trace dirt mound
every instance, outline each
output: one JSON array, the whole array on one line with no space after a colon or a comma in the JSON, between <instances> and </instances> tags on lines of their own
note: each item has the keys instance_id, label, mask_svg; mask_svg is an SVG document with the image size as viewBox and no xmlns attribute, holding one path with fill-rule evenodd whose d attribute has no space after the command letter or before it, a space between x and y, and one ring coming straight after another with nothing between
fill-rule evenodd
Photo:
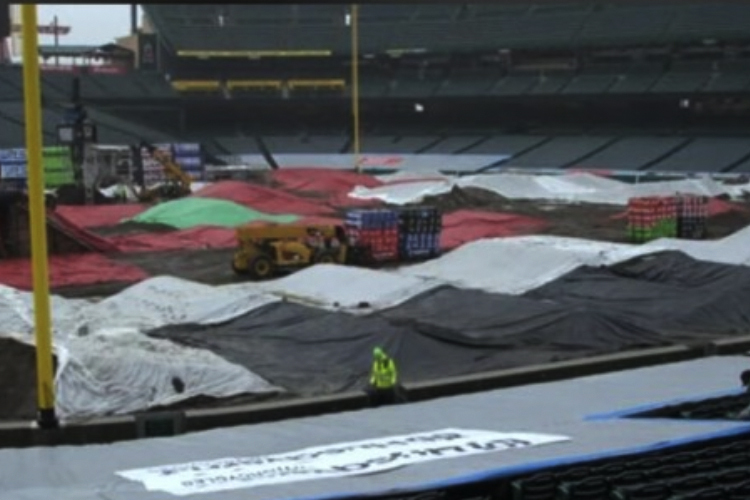
<instances>
[{"instance_id":1,"label":"dirt mound","mask_svg":"<svg viewBox=\"0 0 750 500\"><path fill-rule=\"evenodd\" d=\"M433 196L425 197L423 201L414 205L429 205L440 209L441 211L446 212L463 209L478 208L493 210L509 210L513 208L513 203L506 198L492 191L476 188L468 188L454 187L449 193Z\"/></svg>"},{"instance_id":2,"label":"dirt mound","mask_svg":"<svg viewBox=\"0 0 750 500\"><path fill-rule=\"evenodd\" d=\"M101 236L109 237L116 236L123 236L144 233L164 233L177 231L177 229L171 226L165 224L151 223L142 223L129 221L129 222L120 223L115 226L94 228L91 231Z\"/></svg>"},{"instance_id":3,"label":"dirt mound","mask_svg":"<svg viewBox=\"0 0 750 500\"><path fill-rule=\"evenodd\" d=\"M2 338L0 342L0 381L0 399L3 403L0 407L0 420L26 420L35 418L37 407L35 359L35 351L34 347L10 339Z\"/></svg>"}]
</instances>

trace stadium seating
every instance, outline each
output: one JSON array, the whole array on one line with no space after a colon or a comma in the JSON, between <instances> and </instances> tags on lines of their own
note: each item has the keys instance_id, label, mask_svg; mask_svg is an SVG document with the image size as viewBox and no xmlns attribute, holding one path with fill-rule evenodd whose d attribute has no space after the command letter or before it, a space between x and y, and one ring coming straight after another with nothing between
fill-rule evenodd
<instances>
[{"instance_id":1,"label":"stadium seating","mask_svg":"<svg viewBox=\"0 0 750 500\"><path fill-rule=\"evenodd\" d=\"M424 153L431 154L458 154L467 151L485 139L483 136L476 136L460 135L462 136L444 137L440 141L429 146L424 151Z\"/></svg>"},{"instance_id":2,"label":"stadium seating","mask_svg":"<svg viewBox=\"0 0 750 500\"><path fill-rule=\"evenodd\" d=\"M638 170L653 164L688 142L688 139L677 137L625 137L613 143L604 149L585 159L578 161L572 166L576 168L597 169L628 170Z\"/></svg>"},{"instance_id":3,"label":"stadium seating","mask_svg":"<svg viewBox=\"0 0 750 500\"><path fill-rule=\"evenodd\" d=\"M96 74L79 74L81 95L85 100L120 99L128 100L153 99L168 99L178 96L167 83L162 75L136 72L124 75ZM42 96L49 104L56 103L69 102L71 98L73 80L75 75L71 73L48 71L43 71L41 75L42 91ZM23 80L20 66L0 67L0 101L14 101L22 99Z\"/></svg>"},{"instance_id":4,"label":"stadium seating","mask_svg":"<svg viewBox=\"0 0 750 500\"><path fill-rule=\"evenodd\" d=\"M500 154L517 155L538 146L548 139L548 137L528 135L509 135L505 136L497 136L489 138L479 143L464 151L467 154Z\"/></svg>"},{"instance_id":5,"label":"stadium seating","mask_svg":"<svg viewBox=\"0 0 750 500\"><path fill-rule=\"evenodd\" d=\"M559 168L568 166L574 163L613 142L614 138L604 137L570 136L572 137L556 137L522 154L515 156L505 165L511 167L552 168Z\"/></svg>"},{"instance_id":6,"label":"stadium seating","mask_svg":"<svg viewBox=\"0 0 750 500\"><path fill-rule=\"evenodd\" d=\"M493 7L481 4L446 6L365 4L360 7L361 45L363 50L381 51L390 49L428 47L434 50L468 48L482 49L551 47L566 44L574 46L609 46L648 42L665 43L744 36L750 17L750 6L740 3L695 0L678 4L668 2L596 4L592 2L574 2L557 4L520 2ZM348 36L349 28L344 21L345 8L337 5L304 6L294 5L187 5L177 9L169 5L144 5L145 12L175 50L303 50L313 48L326 49L339 53L349 50Z\"/></svg>"},{"instance_id":7,"label":"stadium seating","mask_svg":"<svg viewBox=\"0 0 750 500\"><path fill-rule=\"evenodd\" d=\"M694 140L678 151L648 168L650 170L662 171L701 172L721 172L728 171L734 166L750 157L750 145L745 138L702 138Z\"/></svg>"},{"instance_id":8,"label":"stadium seating","mask_svg":"<svg viewBox=\"0 0 750 500\"><path fill-rule=\"evenodd\" d=\"M709 441L682 447L644 454L605 459L595 463L572 465L532 473L512 480L507 497L516 500L557 500L561 499L592 500L608 499L621 500L743 499L747 499L750 491L750 457L747 436L735 438L731 441Z\"/></svg>"}]
</instances>

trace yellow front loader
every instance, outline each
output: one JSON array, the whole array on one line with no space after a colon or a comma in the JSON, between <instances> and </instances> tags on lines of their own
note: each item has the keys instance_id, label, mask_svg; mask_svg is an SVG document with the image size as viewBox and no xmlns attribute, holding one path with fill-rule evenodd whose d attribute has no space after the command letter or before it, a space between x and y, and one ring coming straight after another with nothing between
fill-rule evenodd
<instances>
[{"instance_id":1,"label":"yellow front loader","mask_svg":"<svg viewBox=\"0 0 750 500\"><path fill-rule=\"evenodd\" d=\"M318 263L332 263L345 264L347 259L347 242L346 233L343 227L332 225L309 226L293 225L271 225L269 226L246 226L237 229L238 248L233 257L232 268L237 273L258 280L268 279L281 272L295 270Z\"/></svg>"}]
</instances>

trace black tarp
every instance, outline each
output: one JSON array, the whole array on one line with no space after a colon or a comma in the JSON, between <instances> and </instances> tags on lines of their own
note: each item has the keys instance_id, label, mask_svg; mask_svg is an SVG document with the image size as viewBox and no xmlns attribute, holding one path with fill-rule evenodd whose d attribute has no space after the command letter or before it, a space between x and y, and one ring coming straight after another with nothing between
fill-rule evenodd
<instances>
[{"instance_id":1,"label":"black tarp","mask_svg":"<svg viewBox=\"0 0 750 500\"><path fill-rule=\"evenodd\" d=\"M382 345L397 359L404 382L414 382L577 358L719 337L729 332L750 331L750 314L746 305L750 299L750 269L700 262L672 252L637 259L607 268L582 267L522 297L443 287L424 293L395 308L366 316L356 316L287 303L269 305L220 326L170 326L149 333L153 336L212 351L299 395L329 394L360 388L365 385L373 346Z\"/></svg>"},{"instance_id":2,"label":"black tarp","mask_svg":"<svg viewBox=\"0 0 750 500\"><path fill-rule=\"evenodd\" d=\"M750 330L750 268L700 261L679 252L664 252L640 257L609 267L581 267L554 281L527 293L525 297L534 300L540 300L568 307L581 307L604 310L625 315L641 323L651 324L660 331L701 332L716 334L747 334Z\"/></svg>"}]
</instances>

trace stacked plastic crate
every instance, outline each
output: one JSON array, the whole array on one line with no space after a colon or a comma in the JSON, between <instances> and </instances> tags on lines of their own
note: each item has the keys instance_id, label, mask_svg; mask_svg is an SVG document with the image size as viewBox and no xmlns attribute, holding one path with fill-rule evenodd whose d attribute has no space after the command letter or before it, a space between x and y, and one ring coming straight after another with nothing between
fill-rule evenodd
<instances>
[{"instance_id":1,"label":"stacked plastic crate","mask_svg":"<svg viewBox=\"0 0 750 500\"><path fill-rule=\"evenodd\" d=\"M184 172L190 176L195 181L205 181L204 157L201 145L196 143L184 143L182 144L173 144L173 150L174 154L173 158L176 164L178 164Z\"/></svg>"},{"instance_id":2,"label":"stacked plastic crate","mask_svg":"<svg viewBox=\"0 0 750 500\"><path fill-rule=\"evenodd\" d=\"M144 179L145 185L150 186L162 183L166 180L163 166L152 156L146 148L141 148L141 159L143 167ZM171 159L172 155L172 148L170 144L157 144L154 146L163 153L166 153Z\"/></svg>"},{"instance_id":3,"label":"stacked plastic crate","mask_svg":"<svg viewBox=\"0 0 750 500\"><path fill-rule=\"evenodd\" d=\"M45 177L45 185L49 188L54 188L75 183L75 174L70 154L70 150L66 147L55 146L53 147L47 147L43 148L43 162Z\"/></svg>"},{"instance_id":4,"label":"stacked plastic crate","mask_svg":"<svg viewBox=\"0 0 750 500\"><path fill-rule=\"evenodd\" d=\"M351 246L365 253L365 259L377 262L392 261L398 259L399 229L399 222L398 213L392 210L384 209L359 209L346 212L345 225Z\"/></svg>"},{"instance_id":5,"label":"stacked plastic crate","mask_svg":"<svg viewBox=\"0 0 750 500\"><path fill-rule=\"evenodd\" d=\"M442 228L442 215L435 207L410 207L399 211L399 258L404 261L435 257L440 254L440 240Z\"/></svg>"},{"instance_id":6,"label":"stacked plastic crate","mask_svg":"<svg viewBox=\"0 0 750 500\"><path fill-rule=\"evenodd\" d=\"M707 235L707 228L709 197L705 196L689 195L680 195L678 199L678 206L677 237L687 239L704 239Z\"/></svg>"},{"instance_id":7,"label":"stacked plastic crate","mask_svg":"<svg viewBox=\"0 0 750 500\"><path fill-rule=\"evenodd\" d=\"M16 188L25 188L27 185L27 159L26 150L22 148L16 149L8 149L0 150L0 179L5 186Z\"/></svg>"},{"instance_id":8,"label":"stacked plastic crate","mask_svg":"<svg viewBox=\"0 0 750 500\"><path fill-rule=\"evenodd\" d=\"M631 241L636 243L645 242L664 237L677 237L677 197L640 197L628 199L628 233Z\"/></svg>"}]
</instances>

